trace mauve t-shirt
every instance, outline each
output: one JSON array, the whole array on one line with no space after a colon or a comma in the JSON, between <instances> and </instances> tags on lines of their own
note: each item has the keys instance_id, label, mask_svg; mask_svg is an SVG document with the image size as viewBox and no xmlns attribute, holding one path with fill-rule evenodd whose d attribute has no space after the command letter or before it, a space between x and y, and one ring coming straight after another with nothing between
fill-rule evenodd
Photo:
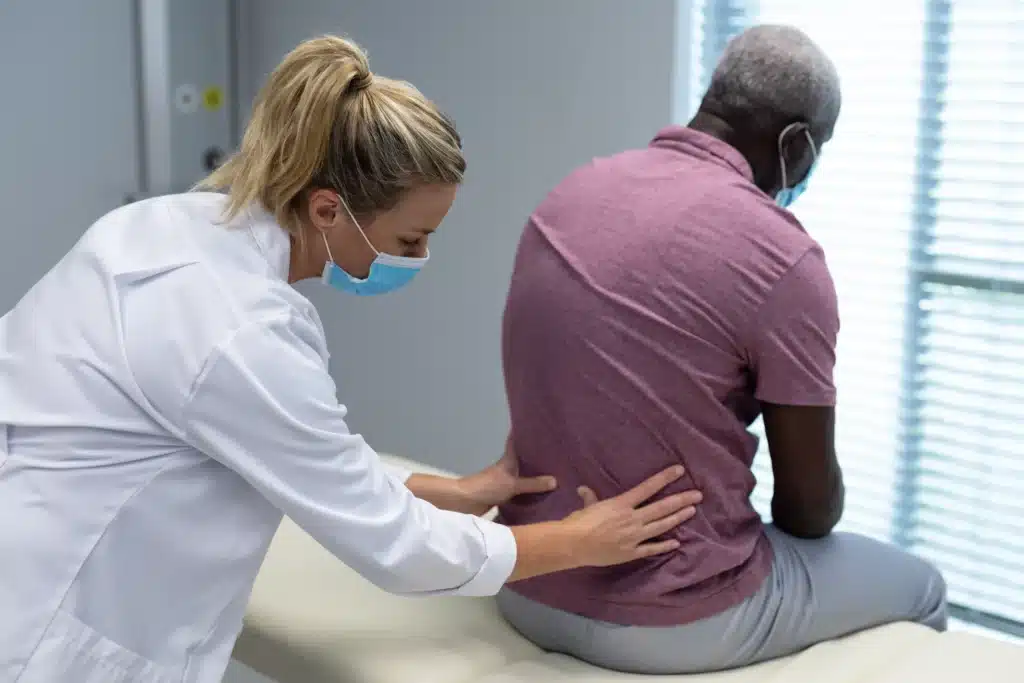
<instances>
[{"instance_id":1,"label":"mauve t-shirt","mask_svg":"<svg viewBox=\"0 0 1024 683\"><path fill-rule=\"evenodd\" d=\"M613 497L672 464L683 463L688 474L663 495L697 487L705 494L696 516L669 534L682 543L677 552L612 568L588 568L517 582L511 589L549 606L607 622L651 626L682 624L717 614L754 594L771 569L771 550L749 496L756 482L750 469L758 441L747 429L761 412L761 403L822 406L835 404L833 375L838 319L835 290L820 248L795 219L753 184L750 166L735 149L714 138L683 127L662 130L648 147L598 159L572 173L541 203L528 222L519 245L503 322L503 359L514 446L523 475L555 474L561 486L550 494L523 498L500 508L500 520L511 525L559 519L580 507L576 487L587 484L602 498Z\"/></svg>"}]
</instances>

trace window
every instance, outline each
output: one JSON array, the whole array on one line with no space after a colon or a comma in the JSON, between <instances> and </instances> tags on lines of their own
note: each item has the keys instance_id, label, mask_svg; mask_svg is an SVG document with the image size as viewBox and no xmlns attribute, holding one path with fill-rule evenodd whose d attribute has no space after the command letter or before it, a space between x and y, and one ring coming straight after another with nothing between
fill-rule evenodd
<instances>
[{"instance_id":1,"label":"window","mask_svg":"<svg viewBox=\"0 0 1024 683\"><path fill-rule=\"evenodd\" d=\"M809 189L794 211L825 249L839 294L842 322L836 378L839 391L837 446L848 483L847 510L841 528L892 541L938 564L948 580L954 617L1019 636L1024 635L1024 105L1024 5L1019 0L697 0L694 12L700 43L699 86L692 95L694 110L728 38L752 23L787 23L807 31L835 61L842 80L844 104L835 136L826 147ZM763 443L754 467L759 481L753 500L763 515L768 515L772 477Z\"/></svg>"}]
</instances>

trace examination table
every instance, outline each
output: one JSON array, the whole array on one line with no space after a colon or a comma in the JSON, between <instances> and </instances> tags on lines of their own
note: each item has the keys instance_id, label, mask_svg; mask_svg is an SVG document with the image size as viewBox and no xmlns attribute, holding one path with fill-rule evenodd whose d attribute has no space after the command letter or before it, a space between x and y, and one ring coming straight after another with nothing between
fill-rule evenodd
<instances>
[{"instance_id":1,"label":"examination table","mask_svg":"<svg viewBox=\"0 0 1024 683\"><path fill-rule=\"evenodd\" d=\"M244 628L233 653L236 660L279 683L609 683L650 678L604 671L562 655L548 654L526 641L502 620L492 599L450 598L398 598L381 592L336 560L287 518L276 535L255 585ZM662 677L658 680L707 683L1024 683L1024 647L963 632L936 633L914 624L898 623L821 644L793 656L742 669L713 674ZM415 471L435 472L428 467L396 458L387 458Z\"/></svg>"}]
</instances>

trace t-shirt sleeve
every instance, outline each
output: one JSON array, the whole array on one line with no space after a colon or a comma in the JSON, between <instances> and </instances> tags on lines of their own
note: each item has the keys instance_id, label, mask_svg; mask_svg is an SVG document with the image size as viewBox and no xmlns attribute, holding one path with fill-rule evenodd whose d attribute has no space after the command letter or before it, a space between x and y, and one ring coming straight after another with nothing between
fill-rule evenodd
<instances>
[{"instance_id":1,"label":"t-shirt sleeve","mask_svg":"<svg viewBox=\"0 0 1024 683\"><path fill-rule=\"evenodd\" d=\"M755 396L759 401L781 405L812 406L834 406L836 399L833 373L836 359L836 346L839 327L838 305L835 287L820 247L815 246L806 252L783 276L774 286L756 319L748 351L750 366L756 382Z\"/></svg>"},{"instance_id":2,"label":"t-shirt sleeve","mask_svg":"<svg viewBox=\"0 0 1024 683\"><path fill-rule=\"evenodd\" d=\"M323 355L317 352L319 338L312 324L292 316L247 324L218 346L204 365L181 415L185 438L191 445L235 471L337 557L367 579L386 590L404 595L491 595L497 592L511 574L516 558L515 542L510 530L479 518L442 510L414 497L403 484L408 473L385 465L362 437L349 430Z\"/></svg>"}]
</instances>

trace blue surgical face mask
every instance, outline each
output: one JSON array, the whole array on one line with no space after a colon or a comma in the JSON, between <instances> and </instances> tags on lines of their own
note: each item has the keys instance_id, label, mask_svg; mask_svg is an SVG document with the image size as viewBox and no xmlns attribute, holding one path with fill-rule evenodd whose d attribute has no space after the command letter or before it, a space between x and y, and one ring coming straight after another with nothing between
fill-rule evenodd
<instances>
[{"instance_id":1,"label":"blue surgical face mask","mask_svg":"<svg viewBox=\"0 0 1024 683\"><path fill-rule=\"evenodd\" d=\"M340 291L361 296L383 294L392 292L408 284L429 260L429 250L425 257L420 258L396 256L379 252L369 240L342 199L342 205L366 242L376 254L366 278L362 279L352 276L335 263L326 238L326 234L322 234L329 259L325 265L322 276L323 282Z\"/></svg>"},{"instance_id":2,"label":"blue surgical face mask","mask_svg":"<svg viewBox=\"0 0 1024 683\"><path fill-rule=\"evenodd\" d=\"M778 141L782 185L782 189L776 194L775 199L777 205L783 208L789 208L805 191L818 160L818 156L815 144L807 128L803 131L807 137L813 157L812 163L804 177L799 183L792 187L788 187L788 177L782 144L784 136L792 127L803 124L796 123L789 126L780 134Z\"/></svg>"}]
</instances>

